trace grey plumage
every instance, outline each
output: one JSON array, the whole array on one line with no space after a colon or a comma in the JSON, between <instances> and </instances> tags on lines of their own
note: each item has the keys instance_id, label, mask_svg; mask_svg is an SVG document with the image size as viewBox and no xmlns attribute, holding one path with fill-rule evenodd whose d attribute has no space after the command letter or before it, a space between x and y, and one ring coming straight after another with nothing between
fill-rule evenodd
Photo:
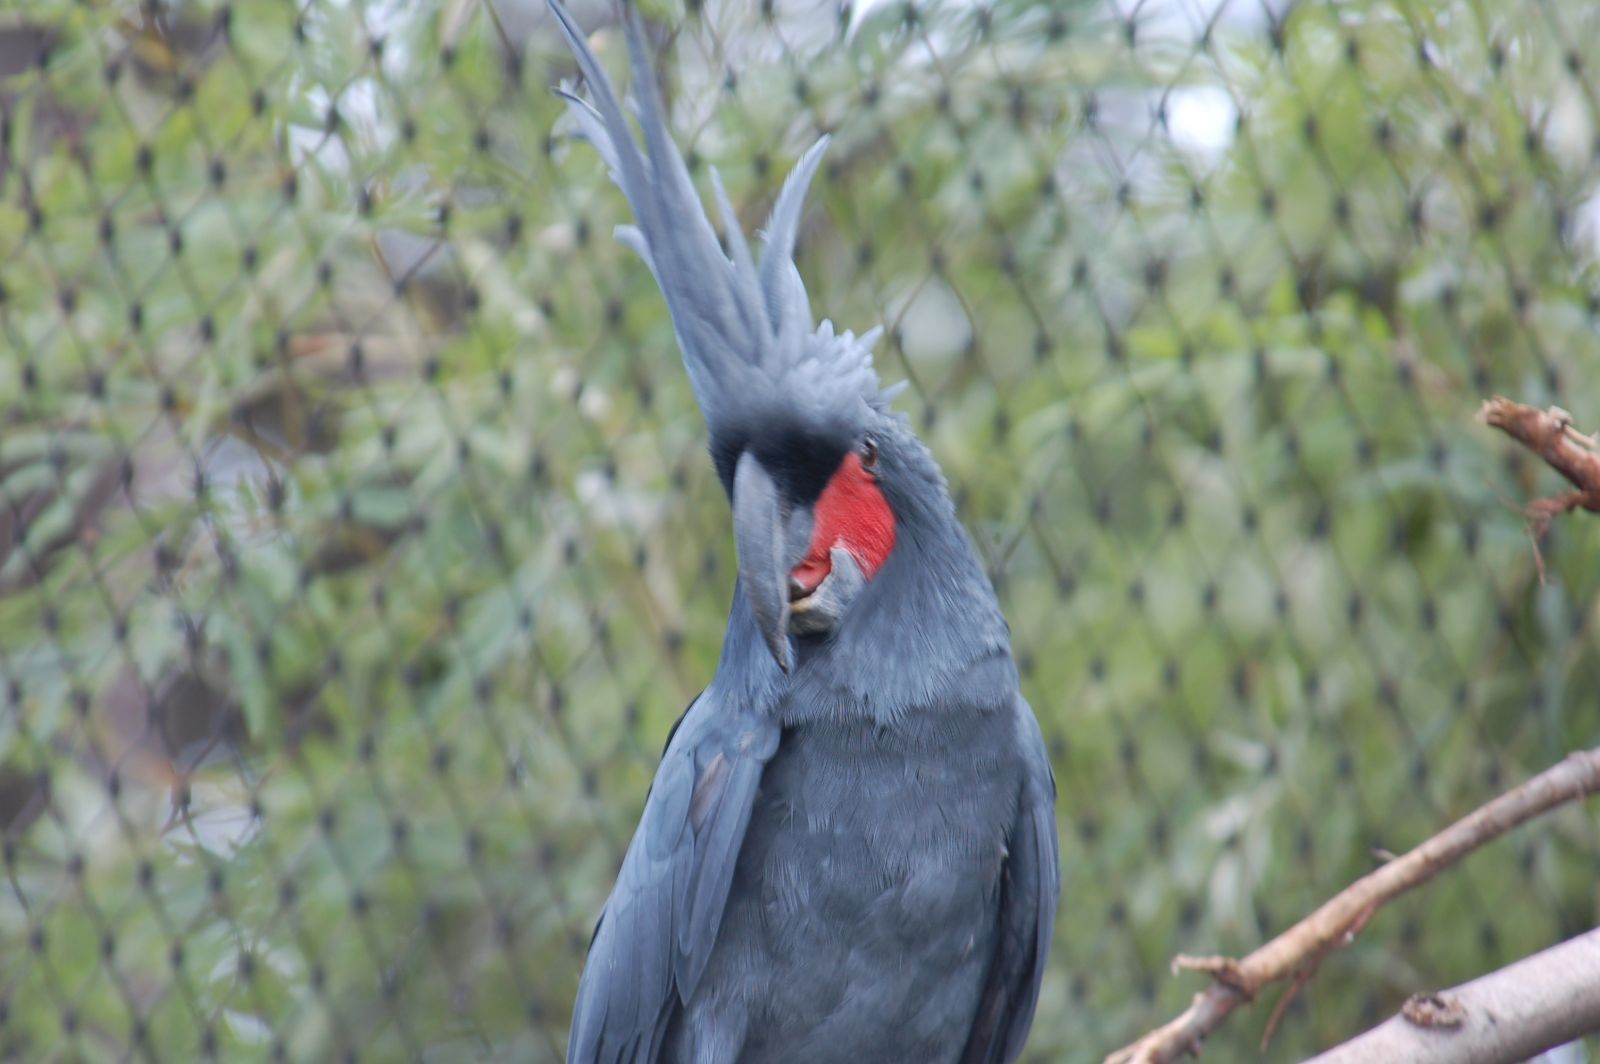
<instances>
[{"instance_id":1,"label":"grey plumage","mask_svg":"<svg viewBox=\"0 0 1600 1064\"><path fill-rule=\"evenodd\" d=\"M609 81L564 10L555 10L597 106L566 93L581 134L595 146L635 212L636 225L619 227L616 235L646 261L665 296L696 396L714 435L729 418L784 404L799 394L819 411L836 412L855 403L880 403L880 390L869 352L878 330L858 338L851 332L836 334L830 321L814 327L807 293L792 260L805 195L829 142L823 136L804 154L784 184L765 233L763 253L757 266L715 170L711 179L732 257L723 254L680 155L670 140L654 84L649 77L636 78L634 84L647 153L642 153ZM631 13L624 21L634 69L650 69L643 38Z\"/></svg>"},{"instance_id":2,"label":"grey plumage","mask_svg":"<svg viewBox=\"0 0 1600 1064\"><path fill-rule=\"evenodd\" d=\"M665 124L641 35L630 12L627 27L644 153L613 90L558 0L551 0L597 105L568 96L579 129L602 155L638 219L618 235L644 257L663 291L734 513L741 569L717 673L671 735L636 834L596 932L581 981L569 1047L570 1064L756 1064L777 1060L998 1064L1018 1057L1034 1014L1059 892L1053 781L1038 724L1019 692L1007 627L931 455L889 405L871 364L870 341L814 322L792 255L804 196L826 142L805 153L778 197L759 264L752 257L720 181L711 179L729 250L724 255ZM848 528L835 543L819 542L831 519L877 505L892 515L890 546ZM794 585L804 560L831 546L819 595ZM823 501L839 483L863 494L844 512ZM810 607L804 623L790 626L790 611Z\"/></svg>"}]
</instances>

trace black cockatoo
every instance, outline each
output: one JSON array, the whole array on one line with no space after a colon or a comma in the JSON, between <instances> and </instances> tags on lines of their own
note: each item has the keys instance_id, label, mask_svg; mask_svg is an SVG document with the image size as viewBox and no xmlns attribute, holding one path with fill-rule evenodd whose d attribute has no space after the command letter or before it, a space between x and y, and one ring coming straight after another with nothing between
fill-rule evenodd
<instances>
[{"instance_id":1,"label":"black cockatoo","mask_svg":"<svg viewBox=\"0 0 1600 1064\"><path fill-rule=\"evenodd\" d=\"M1014 1061L1032 1022L1060 893L1053 779L1039 725L1020 692L1006 624L932 456L881 391L865 337L816 324L792 256L804 195L826 143L806 151L780 192L756 263L715 172L710 176L726 234L724 253L668 132L636 16L625 15L643 152L601 67L558 0L551 0L595 103L568 96L580 132L602 155L638 220L617 235L644 258L664 294L733 516L738 576L717 674L675 727L591 946L580 983L568 1050L569 1064L757 1064L778 1061L865 1064Z\"/></svg>"}]
</instances>

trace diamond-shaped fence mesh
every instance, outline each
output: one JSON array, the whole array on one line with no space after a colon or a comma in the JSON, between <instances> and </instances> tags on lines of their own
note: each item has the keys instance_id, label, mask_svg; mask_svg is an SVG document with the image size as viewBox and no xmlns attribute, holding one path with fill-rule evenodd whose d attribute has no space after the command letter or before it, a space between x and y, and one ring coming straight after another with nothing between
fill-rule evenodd
<instances>
[{"instance_id":1,"label":"diamond-shaped fence mesh","mask_svg":"<svg viewBox=\"0 0 1600 1064\"><path fill-rule=\"evenodd\" d=\"M577 72L540 0L261 0L89 3L52 0L0 12L0 1054L7 1059L559 1060L588 934L634 826L669 725L712 673L733 577L729 523L661 299L645 267L609 235L627 209L591 149L573 142L552 87ZM835 138L806 216L799 262L816 308L847 328L886 325L877 364L941 462L1007 611L1026 693L1041 718L1059 779L1064 899L1028 1059L1094 1060L1185 1005L1196 981L1167 974L1174 952L1246 952L1372 865L1575 748L1595 744L1600 522L1578 513L1543 540L1543 579L1518 506L1557 482L1537 460L1473 422L1480 399L1498 392L1600 425L1600 8L1586 0L1095 0L866 3L693 0L643 5L676 133L703 188L716 165L748 229L757 228L795 156L822 130ZM1349 1036L1415 991L1460 981L1600 922L1600 817L1577 808L1520 831L1384 912L1295 999L1266 1056L1283 1061ZM628 77L613 8L592 0L575 11L614 77ZM1265 1017L1252 1011L1208 1043L1207 1059L1253 1058Z\"/></svg>"}]
</instances>

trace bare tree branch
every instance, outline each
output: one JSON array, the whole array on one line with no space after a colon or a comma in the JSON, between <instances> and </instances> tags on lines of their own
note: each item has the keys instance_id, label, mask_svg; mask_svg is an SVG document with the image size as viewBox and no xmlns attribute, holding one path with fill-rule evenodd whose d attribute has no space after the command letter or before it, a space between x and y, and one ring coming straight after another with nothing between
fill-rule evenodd
<instances>
[{"instance_id":1,"label":"bare tree branch","mask_svg":"<svg viewBox=\"0 0 1600 1064\"><path fill-rule=\"evenodd\" d=\"M1177 1018L1106 1058L1106 1064L1165 1064L1187 1054L1197 1054L1204 1039L1234 1011L1253 1000L1265 987L1313 969L1331 949L1346 945L1384 902L1425 882L1477 848L1521 824L1552 809L1600 791L1600 748L1572 754L1551 768L1498 797L1411 850L1358 880L1297 924L1242 959L1177 957L1172 967L1210 972L1213 980Z\"/></svg>"},{"instance_id":2,"label":"bare tree branch","mask_svg":"<svg viewBox=\"0 0 1600 1064\"><path fill-rule=\"evenodd\" d=\"M1311 1064L1385 1064L1396 1060L1415 1064L1513 1064L1600 1027L1600 932L1598 928L1448 991L1412 997L1397 1016L1307 1062Z\"/></svg>"},{"instance_id":3,"label":"bare tree branch","mask_svg":"<svg viewBox=\"0 0 1600 1064\"><path fill-rule=\"evenodd\" d=\"M1540 542L1556 516L1581 508L1600 514L1600 444L1592 437L1581 434L1573 426L1572 416L1564 410L1554 406L1544 411L1500 397L1484 401L1479 412L1479 419L1516 439L1566 478L1577 490L1531 501L1523 507L1542 583L1545 576Z\"/></svg>"}]
</instances>

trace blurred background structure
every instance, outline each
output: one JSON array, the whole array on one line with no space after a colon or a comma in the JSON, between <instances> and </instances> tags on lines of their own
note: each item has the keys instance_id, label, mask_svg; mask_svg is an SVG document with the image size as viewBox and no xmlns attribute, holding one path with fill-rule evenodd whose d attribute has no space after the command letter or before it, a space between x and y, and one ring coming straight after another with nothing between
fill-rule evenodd
<instances>
[{"instance_id":1,"label":"blurred background structure","mask_svg":"<svg viewBox=\"0 0 1600 1064\"><path fill-rule=\"evenodd\" d=\"M609 235L626 210L591 149L572 143L553 86L576 73L539 0L197 0L49 3L0 12L0 1059L560 1060L578 967L671 723L711 674L734 575L727 519L662 302L644 266ZM1584 430L1600 426L1600 10L1587 0L887 0L649 0L642 4L677 133L703 185L714 164L753 229L797 154L822 130L836 138L812 197L799 260L816 308L849 329L886 324L877 365L942 464L1001 596L1059 777L1065 899L1028 1059L1094 1061L1184 1005L1200 981L1167 973L1173 952L1246 952L1373 865L1600 734L1600 521L1561 519L1545 541L1542 583L1518 507L1557 482L1538 460L1472 420L1488 394L1567 407ZM1415 991L1458 982L1600 922L1600 814L1580 806L1523 829L1382 914L1299 995L1265 1057L1285 1061L1352 1035ZM577 10L614 77L627 77L613 10L593 1ZM1254 1059L1266 1009L1225 1026L1205 1059Z\"/></svg>"}]
</instances>

